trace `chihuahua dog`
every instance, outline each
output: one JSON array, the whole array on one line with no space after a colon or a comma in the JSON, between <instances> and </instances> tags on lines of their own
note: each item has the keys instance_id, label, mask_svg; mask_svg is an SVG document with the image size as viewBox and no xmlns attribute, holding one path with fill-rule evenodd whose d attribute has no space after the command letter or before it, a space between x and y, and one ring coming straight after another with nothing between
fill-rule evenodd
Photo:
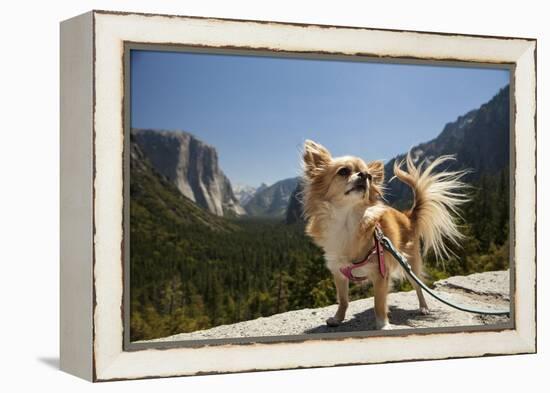
<instances>
[{"instance_id":1,"label":"chihuahua dog","mask_svg":"<svg viewBox=\"0 0 550 393\"><path fill-rule=\"evenodd\" d=\"M394 176L412 188L414 199L412 207L406 211L399 211L384 203L384 166L382 161L365 162L359 158L350 156L332 157L329 151L320 144L307 140L303 152L303 201L306 232L324 252L327 267L332 273L337 291L338 307L335 315L325 322L330 326L337 326L344 320L348 304L348 279L340 272L341 268L361 259L374 246L374 231L377 226L407 258L417 276L422 275L422 258L431 249L438 259L450 255L445 239L457 245L462 237L456 222L459 205L467 201L466 195L462 192L466 186L460 179L466 173L462 171L433 171L438 166L454 157L443 156L426 165L415 165L410 151L406 158L406 170L402 169L404 163L395 161ZM388 317L387 296L392 278L402 277L402 272L397 262L389 253L385 253L385 264L386 274L382 274L377 263L366 264L366 275L373 285L375 301L376 329L391 329ZM418 296L420 312L426 315L429 311L421 289L415 282L411 282Z\"/></svg>"}]
</instances>

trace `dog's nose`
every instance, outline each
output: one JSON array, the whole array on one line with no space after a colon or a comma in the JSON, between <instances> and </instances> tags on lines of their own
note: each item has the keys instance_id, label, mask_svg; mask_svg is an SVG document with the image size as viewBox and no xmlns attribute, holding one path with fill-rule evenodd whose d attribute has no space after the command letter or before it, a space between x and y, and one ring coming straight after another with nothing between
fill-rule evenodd
<instances>
[{"instance_id":1,"label":"dog's nose","mask_svg":"<svg viewBox=\"0 0 550 393\"><path fill-rule=\"evenodd\" d=\"M365 172L358 172L357 175L360 179L365 180L367 179L367 173Z\"/></svg>"}]
</instances>

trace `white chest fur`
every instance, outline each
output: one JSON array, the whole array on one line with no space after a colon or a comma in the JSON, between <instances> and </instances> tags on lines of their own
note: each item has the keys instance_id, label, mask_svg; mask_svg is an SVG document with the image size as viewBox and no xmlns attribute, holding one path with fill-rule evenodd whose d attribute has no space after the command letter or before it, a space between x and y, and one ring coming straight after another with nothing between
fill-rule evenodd
<instances>
[{"instance_id":1,"label":"white chest fur","mask_svg":"<svg viewBox=\"0 0 550 393\"><path fill-rule=\"evenodd\" d=\"M332 271L337 271L341 266L346 265L363 257L371 245L366 242L364 237L358 236L364 221L373 222L379 219L383 212L383 207L379 205L375 205L367 208L348 207L332 208L326 220L323 237L321 244L324 250L327 267Z\"/></svg>"},{"instance_id":2,"label":"white chest fur","mask_svg":"<svg viewBox=\"0 0 550 393\"><path fill-rule=\"evenodd\" d=\"M354 251L357 249L356 239L362 217L362 212L355 209L343 207L341 208L332 208L330 214L326 221L322 244L324 250L327 267L331 270L336 270L341 266L350 263L356 256Z\"/></svg>"}]
</instances>

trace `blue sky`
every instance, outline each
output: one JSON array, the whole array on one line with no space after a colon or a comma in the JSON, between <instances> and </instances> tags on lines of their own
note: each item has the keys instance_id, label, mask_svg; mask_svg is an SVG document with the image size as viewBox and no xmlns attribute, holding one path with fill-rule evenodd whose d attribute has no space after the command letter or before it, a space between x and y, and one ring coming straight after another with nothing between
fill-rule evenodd
<instances>
[{"instance_id":1,"label":"blue sky","mask_svg":"<svg viewBox=\"0 0 550 393\"><path fill-rule=\"evenodd\" d=\"M246 56L131 50L131 126L135 128L175 129L188 131L217 149L221 168L233 183L257 186L263 182L270 184L282 179L299 175L300 168L300 149L305 139L312 139L323 144L335 155L357 155L366 160L380 159L387 160L417 144L435 138L447 123L486 102L509 82L509 71L497 69L373 63Z\"/></svg>"}]
</instances>

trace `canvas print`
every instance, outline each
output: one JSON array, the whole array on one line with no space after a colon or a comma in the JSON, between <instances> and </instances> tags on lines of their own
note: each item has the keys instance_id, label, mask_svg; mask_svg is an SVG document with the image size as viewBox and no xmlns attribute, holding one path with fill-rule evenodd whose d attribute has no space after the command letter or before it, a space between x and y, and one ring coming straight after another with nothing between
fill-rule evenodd
<instances>
[{"instance_id":1,"label":"canvas print","mask_svg":"<svg viewBox=\"0 0 550 393\"><path fill-rule=\"evenodd\" d=\"M511 195L510 68L493 65L382 62L363 59L278 57L249 53L216 53L132 48L129 53L130 113L127 134L129 201L125 235L129 237L129 314L125 316L131 343L210 343L218 340L298 337L302 339L383 332L422 332L448 328L497 327L510 322L510 316L498 310L509 310L511 291L510 227ZM422 289L398 261L400 255L428 290ZM463 308L489 311L481 314L457 309L431 296L427 291Z\"/></svg>"}]
</instances>

